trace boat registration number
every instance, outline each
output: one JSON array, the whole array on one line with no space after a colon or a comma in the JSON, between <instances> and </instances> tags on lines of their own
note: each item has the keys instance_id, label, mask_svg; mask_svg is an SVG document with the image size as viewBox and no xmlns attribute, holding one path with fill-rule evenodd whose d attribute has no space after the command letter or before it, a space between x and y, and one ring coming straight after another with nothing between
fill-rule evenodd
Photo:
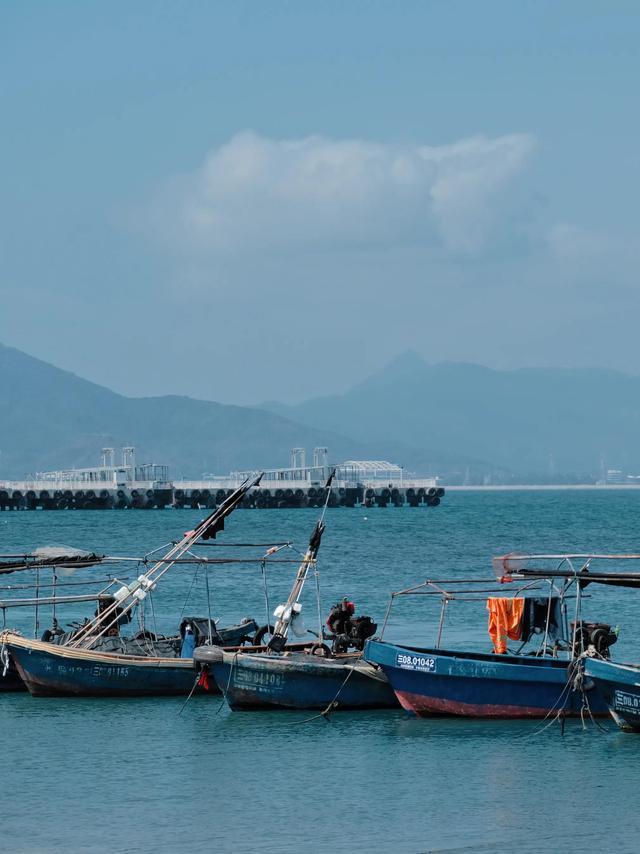
<instances>
[{"instance_id":1,"label":"boat registration number","mask_svg":"<svg viewBox=\"0 0 640 854\"><path fill-rule=\"evenodd\" d=\"M396 658L396 666L403 669L416 670L426 672L434 672L436 668L436 663L434 658L430 657L420 656L403 653L397 653Z\"/></svg>"},{"instance_id":2,"label":"boat registration number","mask_svg":"<svg viewBox=\"0 0 640 854\"><path fill-rule=\"evenodd\" d=\"M254 689L258 691L267 690L282 690L284 686L284 680L281 674L258 670L254 671L240 668L235 670L233 677L233 684L241 688L247 688Z\"/></svg>"},{"instance_id":3,"label":"boat registration number","mask_svg":"<svg viewBox=\"0 0 640 854\"><path fill-rule=\"evenodd\" d=\"M628 712L635 714L640 715L640 696L631 694L620 690L615 690L614 695L614 700L613 705L616 710Z\"/></svg>"}]
</instances>

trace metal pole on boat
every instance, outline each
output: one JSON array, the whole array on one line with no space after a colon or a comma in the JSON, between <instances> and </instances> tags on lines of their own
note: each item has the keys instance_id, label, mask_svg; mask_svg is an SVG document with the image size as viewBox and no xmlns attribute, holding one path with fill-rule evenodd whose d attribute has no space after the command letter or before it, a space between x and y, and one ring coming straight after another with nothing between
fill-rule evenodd
<instances>
[{"instance_id":1,"label":"metal pole on boat","mask_svg":"<svg viewBox=\"0 0 640 854\"><path fill-rule=\"evenodd\" d=\"M576 603L572 641L572 647L570 653L570 660L573 660L576 656L576 643L581 603L581 595L582 589L580 583L576 580ZM571 567L571 569L575 571L569 558L568 562ZM578 657L583 650L581 649L578 655ZM582 639L582 632L581 634L581 641Z\"/></svg>"},{"instance_id":2,"label":"metal pole on boat","mask_svg":"<svg viewBox=\"0 0 640 854\"><path fill-rule=\"evenodd\" d=\"M334 467L325 485L326 494L323 509L310 538L309 545L297 572L292 588L285 604L277 608L279 615L276 623L273 636L269 642L268 647L271 651L280 652L284 647L286 643L289 627L294 616L294 608L297 604L306 580L310 566L315 563L320 546L322 535L325 529L324 518L331 493L331 484L335 476L336 470Z\"/></svg>"},{"instance_id":3,"label":"metal pole on boat","mask_svg":"<svg viewBox=\"0 0 640 854\"><path fill-rule=\"evenodd\" d=\"M323 626L321 610L320 588L319 581L319 573L318 568L316 563L314 571L316 582L316 600L317 608L318 630L318 638L321 642L323 638Z\"/></svg>"},{"instance_id":4,"label":"metal pole on boat","mask_svg":"<svg viewBox=\"0 0 640 854\"><path fill-rule=\"evenodd\" d=\"M550 580L548 581L549 587L548 602L547 607L547 611L545 623L545 629L542 646L543 656L546 652L549 633L549 623L551 611L552 596L554 588L554 583ZM525 601L526 604L526 598Z\"/></svg>"},{"instance_id":5,"label":"metal pole on boat","mask_svg":"<svg viewBox=\"0 0 640 854\"><path fill-rule=\"evenodd\" d=\"M208 567L209 566L205 565L205 583L207 602L208 628L208 643L211 644L212 642L212 632L211 609L210 592L208 571Z\"/></svg>"},{"instance_id":6,"label":"metal pole on boat","mask_svg":"<svg viewBox=\"0 0 640 854\"><path fill-rule=\"evenodd\" d=\"M383 639L387 624L390 614L391 610L396 594L397 593L392 593L386 610L381 631L380 637L381 641Z\"/></svg>"},{"instance_id":7,"label":"metal pole on boat","mask_svg":"<svg viewBox=\"0 0 640 854\"><path fill-rule=\"evenodd\" d=\"M40 572L38 567L36 570L36 592L35 596L36 600L34 616L34 637L37 637L39 630L39 594Z\"/></svg>"},{"instance_id":8,"label":"metal pole on boat","mask_svg":"<svg viewBox=\"0 0 640 854\"><path fill-rule=\"evenodd\" d=\"M58 578L54 567L52 575L54 602L52 606L52 624L55 628L57 624L57 617L55 597L56 597L56 587Z\"/></svg>"},{"instance_id":9,"label":"metal pole on boat","mask_svg":"<svg viewBox=\"0 0 640 854\"><path fill-rule=\"evenodd\" d=\"M440 616L437 638L436 643L436 648L439 649L443 630L446 609L448 604L449 600L447 596L443 596L442 600Z\"/></svg>"}]
</instances>

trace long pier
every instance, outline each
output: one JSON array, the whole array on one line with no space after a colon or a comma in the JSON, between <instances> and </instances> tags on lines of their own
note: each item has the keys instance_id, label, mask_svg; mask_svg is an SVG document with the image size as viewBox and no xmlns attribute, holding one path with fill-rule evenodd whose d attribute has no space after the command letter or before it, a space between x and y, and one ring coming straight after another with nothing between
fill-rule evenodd
<instances>
[{"instance_id":1,"label":"long pier","mask_svg":"<svg viewBox=\"0 0 640 854\"><path fill-rule=\"evenodd\" d=\"M135 465L135 447L124 447L122 451L122 462L116 465L114 448L102 448L101 464L95 467L47 472L32 475L23 481L0 481L0 510L149 509L170 507L214 509L248 477L258 473L254 471L236 471L226 476L204 474L201 480L170 480L168 466L154 463ZM330 507L438 506L445 492L435 478L407 478L402 467L383 460L352 460L333 466L328 464L328 449L314 448L312 465L307 465L305 448L294 448L291 452L291 467L265 470L260 484L246 495L242 506L255 509L315 507L324 504L329 471L335 472L327 501Z\"/></svg>"},{"instance_id":2,"label":"long pier","mask_svg":"<svg viewBox=\"0 0 640 854\"><path fill-rule=\"evenodd\" d=\"M0 481L0 511L22 510L127 509L184 508L216 508L233 490L237 482L229 478L227 481L213 480L164 482L150 481L134 481L118 485L39 481ZM334 481L329 494L329 507L337 507L438 506L445 491L434 479L421 479L414 481L395 483ZM246 496L242 506L254 509L316 507L324 503L325 493L323 485L310 483L306 480L288 480L281 483L265 481L265 485L254 489Z\"/></svg>"}]
</instances>

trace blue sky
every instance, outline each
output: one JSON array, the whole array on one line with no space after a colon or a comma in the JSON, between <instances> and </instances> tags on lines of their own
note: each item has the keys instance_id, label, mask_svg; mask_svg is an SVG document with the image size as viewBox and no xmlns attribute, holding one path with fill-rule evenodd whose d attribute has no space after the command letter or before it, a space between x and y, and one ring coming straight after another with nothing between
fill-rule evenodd
<instances>
[{"instance_id":1,"label":"blue sky","mask_svg":"<svg viewBox=\"0 0 640 854\"><path fill-rule=\"evenodd\" d=\"M182 393L239 404L274 398L294 400L347 387L403 350L414 349L430 360L467 360L495 366L598 364L640 373L635 327L638 310L639 72L640 8L636 2L455 2L155 2L100 2L6 3L0 12L0 86L2 179L0 197L0 340L129 394Z\"/></svg>"}]
</instances>

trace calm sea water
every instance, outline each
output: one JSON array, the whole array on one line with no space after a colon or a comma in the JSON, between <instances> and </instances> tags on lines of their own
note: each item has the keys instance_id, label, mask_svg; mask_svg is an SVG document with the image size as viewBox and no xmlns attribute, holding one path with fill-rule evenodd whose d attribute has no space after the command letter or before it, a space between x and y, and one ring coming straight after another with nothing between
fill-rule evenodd
<instances>
[{"instance_id":1,"label":"calm sea water","mask_svg":"<svg viewBox=\"0 0 640 854\"><path fill-rule=\"evenodd\" d=\"M299 713L231 713L218 699L194 698L183 708L181 699L115 700L33 699L27 695L0 695L0 744L5 784L0 803L0 850L16 852L369 851L373 852L595 850L640 851L640 838L635 799L640 783L640 737L626 736L605 721L606 732L574 722L542 731L540 723L408 719L402 711L335 714L330 723ZM428 578L492 577L490 556L513 550L638 551L639 492L563 492L449 493L438 509L329 510L320 563L324 610L345 594L357 601L359 611L381 619L390 593ZM202 516L187 511L0 513L1 552L26 551L40 545L64 544L117 554L139 555L179 535ZM265 608L259 567L234 565L209 572L212 610L224 625L249 614L262 623ZM223 536L231 542L293 540L303 548L318 511L236 511ZM155 593L155 626L161 631L175 631L181 613L206 613L204 574L183 566L168 574ZM595 591L585 607L586 616L622 626L615 657L640 660L640 591ZM430 643L438 617L436 603L405 598L392 613L388 637ZM450 608L449 641L489 650L484 604L472 603ZM285 564L268 572L271 607L287 593L294 568ZM29 610L6 621L33 633L33 613ZM61 623L89 613L86 606L58 610ZM306 604L307 624L314 627L315 604L311 596ZM39 631L49 626L51 609L41 608ZM26 583L25 573L0 579L0 584Z\"/></svg>"}]
</instances>

